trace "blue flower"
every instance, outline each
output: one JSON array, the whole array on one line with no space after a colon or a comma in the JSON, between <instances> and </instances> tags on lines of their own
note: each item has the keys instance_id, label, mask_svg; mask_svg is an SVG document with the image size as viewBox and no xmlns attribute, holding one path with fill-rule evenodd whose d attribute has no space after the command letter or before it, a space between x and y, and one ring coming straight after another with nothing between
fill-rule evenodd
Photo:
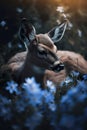
<instances>
[{"instance_id":1,"label":"blue flower","mask_svg":"<svg viewBox=\"0 0 87 130\"><path fill-rule=\"evenodd\" d=\"M52 93L56 93L56 87L53 83L52 81L47 80L47 86L50 92Z\"/></svg>"},{"instance_id":2,"label":"blue flower","mask_svg":"<svg viewBox=\"0 0 87 130\"><path fill-rule=\"evenodd\" d=\"M62 112L67 112L72 111L75 106L79 103L84 103L87 98L87 86L85 82L83 81L78 81L78 82L77 86L74 86L70 89L69 89L65 95L61 97L60 104L61 105L59 105Z\"/></svg>"},{"instance_id":3,"label":"blue flower","mask_svg":"<svg viewBox=\"0 0 87 130\"><path fill-rule=\"evenodd\" d=\"M18 84L13 81L9 81L11 82L7 82L6 90L8 90L12 95L15 91L16 94L19 94L20 93L18 89Z\"/></svg>"},{"instance_id":4,"label":"blue flower","mask_svg":"<svg viewBox=\"0 0 87 130\"><path fill-rule=\"evenodd\" d=\"M36 83L35 78L31 77L33 78L27 78L25 81L25 82L22 87L25 91L26 92L26 96L29 101L28 103L32 105L32 106L41 105L42 104L42 100L43 92L40 87L40 84Z\"/></svg>"},{"instance_id":5,"label":"blue flower","mask_svg":"<svg viewBox=\"0 0 87 130\"><path fill-rule=\"evenodd\" d=\"M67 95L70 97L68 98L78 96L80 95L79 88L77 86L76 88L74 87L70 89L69 89L67 93Z\"/></svg>"},{"instance_id":6,"label":"blue flower","mask_svg":"<svg viewBox=\"0 0 87 130\"><path fill-rule=\"evenodd\" d=\"M25 82L22 87L23 88L27 91L27 93L31 94L29 93L37 93L41 91L40 86L40 84L36 83L35 78L33 77L31 78L27 78L26 77Z\"/></svg>"},{"instance_id":7,"label":"blue flower","mask_svg":"<svg viewBox=\"0 0 87 130\"><path fill-rule=\"evenodd\" d=\"M43 104L42 101L43 97L42 96L42 92L34 95L30 95L29 98L29 104L33 106L42 105Z\"/></svg>"},{"instance_id":8,"label":"blue flower","mask_svg":"<svg viewBox=\"0 0 87 130\"><path fill-rule=\"evenodd\" d=\"M45 98L45 103L49 104L50 102L54 102L54 95L49 92L46 90L44 90L43 94L44 100Z\"/></svg>"},{"instance_id":9,"label":"blue flower","mask_svg":"<svg viewBox=\"0 0 87 130\"><path fill-rule=\"evenodd\" d=\"M54 95L50 92L49 92L46 90L44 90L43 93L43 97L45 104L47 104L49 109L52 111L55 111L56 109L55 99Z\"/></svg>"}]
</instances>

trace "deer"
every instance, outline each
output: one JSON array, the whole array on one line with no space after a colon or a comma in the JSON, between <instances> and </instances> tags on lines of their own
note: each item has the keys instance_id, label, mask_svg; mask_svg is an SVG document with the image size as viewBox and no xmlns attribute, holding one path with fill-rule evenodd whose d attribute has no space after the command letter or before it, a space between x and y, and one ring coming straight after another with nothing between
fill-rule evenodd
<instances>
[{"instance_id":1,"label":"deer","mask_svg":"<svg viewBox=\"0 0 87 130\"><path fill-rule=\"evenodd\" d=\"M26 50L23 52L18 53L11 58L5 66L4 68L9 69L11 73L14 80L20 84L24 82L25 78L34 76L37 82L38 82L43 86L45 85L47 80L51 80L56 85L61 83L67 76L72 70L74 70L78 71L83 74L87 74L87 61L81 55L74 52L59 50L55 44L61 40L65 32L67 25L67 20L63 23L59 25L58 25L52 29L47 33L43 34L36 34L36 30L34 26L26 19L24 18L21 22L21 24L18 33L20 40L25 44Z\"/></svg>"},{"instance_id":2,"label":"deer","mask_svg":"<svg viewBox=\"0 0 87 130\"><path fill-rule=\"evenodd\" d=\"M46 69L50 70L54 70L60 71L64 66L59 60L59 59L56 53L57 49L56 46L53 45L53 41L51 40L49 36L41 34L36 35L36 31L34 27L31 23L28 22L28 20L24 19L21 22L20 29L19 27L18 35L21 41L22 42L24 43L26 47L26 51L18 53L11 58L9 59L8 63L4 66L2 68L4 71L7 70L11 73L12 79L16 81L19 84L23 83L25 79L25 78L29 77L33 77L33 75L38 83L42 84L44 83L45 75L44 77L45 71ZM65 24L64 22L64 24L63 27Z\"/></svg>"}]
</instances>

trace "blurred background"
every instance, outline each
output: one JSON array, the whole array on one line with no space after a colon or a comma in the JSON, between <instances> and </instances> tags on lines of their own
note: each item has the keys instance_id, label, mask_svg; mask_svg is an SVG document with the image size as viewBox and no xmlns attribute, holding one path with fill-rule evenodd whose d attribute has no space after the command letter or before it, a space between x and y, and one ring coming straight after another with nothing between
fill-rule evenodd
<instances>
[{"instance_id":1,"label":"blurred background","mask_svg":"<svg viewBox=\"0 0 87 130\"><path fill-rule=\"evenodd\" d=\"M45 33L47 32L56 25L59 24L64 21L64 17L67 17L69 20L70 21L68 27L64 36L62 40L57 44L58 48L58 49L65 50L69 50L77 52L81 54L87 59L87 1L85 0L0 0L0 66L8 61L8 59L16 53L21 51L25 50L25 48L23 44L20 41L17 35L17 34L21 19L24 17L26 17L35 27L37 31L37 33Z\"/></svg>"}]
</instances>

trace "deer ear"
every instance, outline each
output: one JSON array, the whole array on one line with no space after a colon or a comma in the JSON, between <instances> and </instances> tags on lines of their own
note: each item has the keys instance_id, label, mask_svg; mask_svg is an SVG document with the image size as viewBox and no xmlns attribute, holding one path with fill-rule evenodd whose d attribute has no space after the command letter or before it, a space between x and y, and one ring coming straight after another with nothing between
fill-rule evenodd
<instances>
[{"instance_id":1,"label":"deer ear","mask_svg":"<svg viewBox=\"0 0 87 130\"><path fill-rule=\"evenodd\" d=\"M54 43L58 42L63 38L67 25L67 21L63 23L58 26L54 27L53 29L48 32L48 36L51 38Z\"/></svg>"},{"instance_id":2,"label":"deer ear","mask_svg":"<svg viewBox=\"0 0 87 130\"><path fill-rule=\"evenodd\" d=\"M35 39L36 33L36 31L33 25L29 23L27 19L25 18L23 18L21 22L21 23L18 34L21 41L25 43L24 44L30 45L29 44Z\"/></svg>"}]
</instances>

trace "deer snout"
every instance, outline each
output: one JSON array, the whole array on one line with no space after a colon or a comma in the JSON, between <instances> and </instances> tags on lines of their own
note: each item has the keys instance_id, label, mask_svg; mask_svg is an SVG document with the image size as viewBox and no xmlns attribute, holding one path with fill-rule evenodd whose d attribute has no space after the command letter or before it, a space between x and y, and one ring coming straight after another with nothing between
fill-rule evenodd
<instances>
[{"instance_id":1,"label":"deer snout","mask_svg":"<svg viewBox=\"0 0 87 130\"><path fill-rule=\"evenodd\" d=\"M50 66L50 69L56 72L58 72L64 69L64 64L59 61L55 61L57 62L54 62L54 64Z\"/></svg>"}]
</instances>

